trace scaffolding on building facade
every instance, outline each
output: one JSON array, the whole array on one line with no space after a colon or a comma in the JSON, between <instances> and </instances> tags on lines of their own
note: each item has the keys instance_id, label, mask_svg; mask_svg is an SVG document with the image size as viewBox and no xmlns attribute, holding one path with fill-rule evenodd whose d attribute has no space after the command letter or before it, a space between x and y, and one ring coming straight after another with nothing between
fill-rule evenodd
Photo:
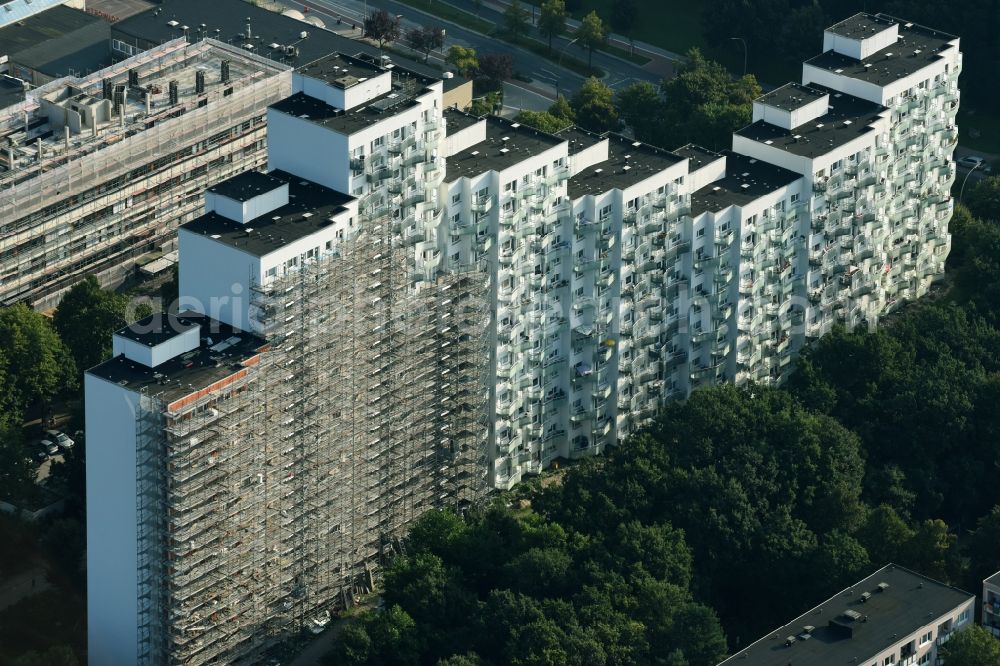
<instances>
[{"instance_id":1,"label":"scaffolding on building facade","mask_svg":"<svg viewBox=\"0 0 1000 666\"><path fill-rule=\"evenodd\" d=\"M173 663L195 664L258 658L264 649L328 610L351 605L355 595L375 587L379 567L400 552L407 525L426 511L446 506L465 507L487 493L487 278L481 270L443 274L430 281L413 281L411 251L401 246L387 215L332 252L252 291L251 310L267 342L256 359L234 368L230 379L149 412L143 438L161 441L162 448L140 441L140 450L165 450L165 457L142 460L162 470L141 472L140 483L159 483L169 491L138 514L147 519L162 504L167 524L151 520L140 528L146 548L139 575L164 574L166 600L151 599L140 613L140 652L153 664L159 654L169 654ZM161 625L160 604L173 610Z\"/></svg>"}]
</instances>

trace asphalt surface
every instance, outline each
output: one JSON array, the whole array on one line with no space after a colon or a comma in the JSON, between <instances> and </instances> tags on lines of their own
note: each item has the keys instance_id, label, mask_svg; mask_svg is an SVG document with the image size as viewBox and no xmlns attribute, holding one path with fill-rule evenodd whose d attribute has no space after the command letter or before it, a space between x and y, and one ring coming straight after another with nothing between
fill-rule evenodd
<instances>
[{"instance_id":1,"label":"asphalt surface","mask_svg":"<svg viewBox=\"0 0 1000 666\"><path fill-rule=\"evenodd\" d=\"M454 44L475 48L478 53L508 53L512 57L515 72L533 80L525 89L553 100L557 92L572 94L583 83L584 77L522 48L491 38L393 0L309 0L302 2L295 0L281 0L287 6L321 16L328 28L349 36L360 36L360 29L351 31L349 23L360 27L367 10L384 9L392 14L402 16L403 33L416 26L427 25L444 27L446 32L445 48L431 55L431 60L441 62L445 51ZM601 52L594 52L593 64L607 73L603 80L611 87L616 89L641 80L659 82L661 75L632 63ZM563 37L553 41L553 51L585 60L587 53ZM479 15L485 21L502 21L502 13L484 5ZM462 6L462 2L457 0L451 4ZM522 87L516 81L513 86ZM338 26L337 19L343 22Z\"/></svg>"}]
</instances>

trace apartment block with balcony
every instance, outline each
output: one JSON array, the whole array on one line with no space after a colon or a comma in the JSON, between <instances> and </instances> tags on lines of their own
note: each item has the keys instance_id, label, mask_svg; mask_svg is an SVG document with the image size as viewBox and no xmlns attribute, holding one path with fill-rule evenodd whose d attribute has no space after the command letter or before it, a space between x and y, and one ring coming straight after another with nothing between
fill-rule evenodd
<instances>
[{"instance_id":1,"label":"apartment block with balcony","mask_svg":"<svg viewBox=\"0 0 1000 666\"><path fill-rule=\"evenodd\" d=\"M939 647L974 621L975 596L899 566L888 564L864 579L846 588L810 610L721 662L720 666L786 666L790 664L808 664L812 666L832 666L850 663L865 666L906 666L939 664Z\"/></svg>"},{"instance_id":2,"label":"apartment block with balcony","mask_svg":"<svg viewBox=\"0 0 1000 666\"><path fill-rule=\"evenodd\" d=\"M832 73L777 89L754 102L754 124L735 133L732 150L713 152L692 144L668 151L615 134L597 136L575 128L553 135L498 117L476 118L445 106L443 80L363 53L327 55L289 75L289 96L267 107L268 173L248 172L204 189L204 212L179 230L182 331L133 340L123 331L116 358L87 374L88 441L108 441L93 452L90 526L94 542L108 535L108 567L94 548L91 587L109 592L92 598L91 656L196 663L256 657L268 645L372 587L410 521L433 507L473 503L485 487L505 489L561 459L597 455L643 425L662 404L719 381L781 383L800 347L836 322L874 325L899 302L920 297L941 273L948 246L950 163L958 40L877 16L860 15L828 31L829 52L805 69L836 59ZM935 618L910 642L870 645L881 665L925 658L932 643L963 623L962 598L897 567L885 568L864 604L933 589ZM834 619L829 640L795 636L791 649L879 635L850 613ZM935 57L879 55L892 35L896 43L935 49ZM880 88L854 82L870 69L879 73ZM248 520L246 538L229 527L231 515ZM136 576L117 576L133 557L139 560ZM873 67L842 63L860 53ZM114 453L123 447L137 453L123 462ZM210 367L235 380L220 385ZM116 474L116 484L96 484L104 474ZM114 607L133 594L138 603Z\"/></svg>"},{"instance_id":3,"label":"apartment block with balcony","mask_svg":"<svg viewBox=\"0 0 1000 666\"><path fill-rule=\"evenodd\" d=\"M982 626L986 628L995 636L1000 638L1000 571L983 580L982 602L982 613L981 622Z\"/></svg>"}]
</instances>

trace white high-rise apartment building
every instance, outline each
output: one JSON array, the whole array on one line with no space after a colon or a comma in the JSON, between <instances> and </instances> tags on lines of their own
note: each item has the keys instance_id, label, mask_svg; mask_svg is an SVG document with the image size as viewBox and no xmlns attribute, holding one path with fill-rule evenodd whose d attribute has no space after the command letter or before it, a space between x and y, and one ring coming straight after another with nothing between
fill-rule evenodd
<instances>
[{"instance_id":1,"label":"white high-rise apartment building","mask_svg":"<svg viewBox=\"0 0 1000 666\"><path fill-rule=\"evenodd\" d=\"M442 81L362 57L331 55L292 75L292 95L268 108L268 174L246 173L207 190L204 215L180 228L179 239L182 316L142 322L146 330L125 329L116 336L116 357L87 374L90 653L93 662L160 660L193 664L249 658L270 642L372 584L375 567L413 519L432 507L474 501L482 487L508 488L557 459L598 454L643 423L663 403L719 381L781 382L799 348L837 322L872 325L900 302L922 296L944 269L961 55L957 38L885 17L861 14L825 31L826 53L805 63L803 83L784 86L754 102L754 123L734 134L733 150L717 153L689 145L669 152L616 135L596 136L573 128L554 136L499 118L476 118L444 107Z\"/></svg>"}]
</instances>

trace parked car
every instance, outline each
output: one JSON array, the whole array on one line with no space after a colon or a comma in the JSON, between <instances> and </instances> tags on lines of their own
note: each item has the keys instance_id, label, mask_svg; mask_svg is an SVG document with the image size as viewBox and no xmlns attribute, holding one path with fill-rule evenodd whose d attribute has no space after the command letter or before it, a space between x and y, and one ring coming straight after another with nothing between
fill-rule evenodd
<instances>
[{"instance_id":1,"label":"parked car","mask_svg":"<svg viewBox=\"0 0 1000 666\"><path fill-rule=\"evenodd\" d=\"M60 449L67 450L71 449L74 445L74 440L64 433L57 430L46 430L47 439L54 442Z\"/></svg>"},{"instance_id":2,"label":"parked car","mask_svg":"<svg viewBox=\"0 0 1000 666\"><path fill-rule=\"evenodd\" d=\"M58 454L60 451L59 447L53 442L47 439L42 439L39 443L40 448L50 456Z\"/></svg>"},{"instance_id":3,"label":"parked car","mask_svg":"<svg viewBox=\"0 0 1000 666\"><path fill-rule=\"evenodd\" d=\"M972 155L968 155L959 159L958 164L962 166L970 169L979 167L984 163L984 158L977 156Z\"/></svg>"},{"instance_id":4,"label":"parked car","mask_svg":"<svg viewBox=\"0 0 1000 666\"><path fill-rule=\"evenodd\" d=\"M323 632L331 620L331 613L327 610L325 610L310 619L307 625L308 629L314 634L319 634Z\"/></svg>"},{"instance_id":5,"label":"parked car","mask_svg":"<svg viewBox=\"0 0 1000 666\"><path fill-rule=\"evenodd\" d=\"M33 460L35 462L44 463L48 458L48 452L40 448L35 452Z\"/></svg>"}]
</instances>

